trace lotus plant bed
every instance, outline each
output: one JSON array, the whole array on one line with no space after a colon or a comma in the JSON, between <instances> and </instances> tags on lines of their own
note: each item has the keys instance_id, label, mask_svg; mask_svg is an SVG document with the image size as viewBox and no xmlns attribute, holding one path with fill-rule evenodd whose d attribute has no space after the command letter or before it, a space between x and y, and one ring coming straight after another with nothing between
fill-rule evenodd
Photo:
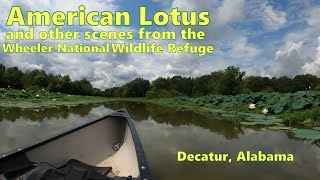
<instances>
[{"instance_id":1,"label":"lotus plant bed","mask_svg":"<svg viewBox=\"0 0 320 180\"><path fill-rule=\"evenodd\" d=\"M23 89L21 90L13 89L9 88L0 88L0 108L44 108L48 107L49 108L55 106L73 106L81 104L98 103L105 102L107 98L101 97L83 96L75 95L71 95L59 93L50 92L44 89L36 90L27 90Z\"/></svg>"}]
</instances>

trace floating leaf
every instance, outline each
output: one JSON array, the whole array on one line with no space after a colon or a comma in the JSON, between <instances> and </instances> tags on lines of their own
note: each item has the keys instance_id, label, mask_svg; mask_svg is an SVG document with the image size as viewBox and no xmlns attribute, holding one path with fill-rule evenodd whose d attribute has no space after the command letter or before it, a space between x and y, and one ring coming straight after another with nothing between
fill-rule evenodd
<instances>
[{"instance_id":1,"label":"floating leaf","mask_svg":"<svg viewBox=\"0 0 320 180\"><path fill-rule=\"evenodd\" d=\"M288 102L285 98L281 98L279 102L278 101L277 106L282 107L286 106L288 103Z\"/></svg>"},{"instance_id":2,"label":"floating leaf","mask_svg":"<svg viewBox=\"0 0 320 180\"><path fill-rule=\"evenodd\" d=\"M310 103L305 100L306 99L299 98L301 99L295 100L292 104L292 109L296 110L300 110L305 108L305 107Z\"/></svg>"},{"instance_id":3,"label":"floating leaf","mask_svg":"<svg viewBox=\"0 0 320 180\"><path fill-rule=\"evenodd\" d=\"M318 97L315 101L313 105L315 106L319 106L320 104L320 97Z\"/></svg>"},{"instance_id":4,"label":"floating leaf","mask_svg":"<svg viewBox=\"0 0 320 180\"><path fill-rule=\"evenodd\" d=\"M294 128L285 126L281 125L283 126L276 126L268 127L268 129L275 130L290 130L288 131L293 130L294 130Z\"/></svg>"},{"instance_id":5,"label":"floating leaf","mask_svg":"<svg viewBox=\"0 0 320 180\"><path fill-rule=\"evenodd\" d=\"M294 130L293 133L295 136L295 137L303 139L312 140L319 140L320 138L320 131L311 129L296 129L298 130Z\"/></svg>"},{"instance_id":6,"label":"floating leaf","mask_svg":"<svg viewBox=\"0 0 320 180\"><path fill-rule=\"evenodd\" d=\"M284 107L279 106L281 107L277 107L274 109L274 113L277 114L281 113L284 109Z\"/></svg>"},{"instance_id":7,"label":"floating leaf","mask_svg":"<svg viewBox=\"0 0 320 180\"><path fill-rule=\"evenodd\" d=\"M241 125L252 126L259 125L255 122L240 122Z\"/></svg>"}]
</instances>

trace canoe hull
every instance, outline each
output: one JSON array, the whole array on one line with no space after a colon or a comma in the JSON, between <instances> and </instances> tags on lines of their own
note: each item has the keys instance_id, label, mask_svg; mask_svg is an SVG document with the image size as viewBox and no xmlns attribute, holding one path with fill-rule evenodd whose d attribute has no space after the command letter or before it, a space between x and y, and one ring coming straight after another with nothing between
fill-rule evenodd
<instances>
[{"instance_id":1,"label":"canoe hull","mask_svg":"<svg viewBox=\"0 0 320 180\"><path fill-rule=\"evenodd\" d=\"M37 144L13 152L0 159L0 175L4 169L9 169L8 164L14 164L18 157L25 159L26 158L33 163L39 164L44 162L56 167L60 167L66 164L71 159L76 159L89 165L105 167L108 166L113 168L112 174L116 176L121 176L126 177L131 176L138 179L151 179L148 164L138 135L132 120L126 110L121 110L108 116L100 119L80 126L62 133L56 136Z\"/></svg>"}]
</instances>

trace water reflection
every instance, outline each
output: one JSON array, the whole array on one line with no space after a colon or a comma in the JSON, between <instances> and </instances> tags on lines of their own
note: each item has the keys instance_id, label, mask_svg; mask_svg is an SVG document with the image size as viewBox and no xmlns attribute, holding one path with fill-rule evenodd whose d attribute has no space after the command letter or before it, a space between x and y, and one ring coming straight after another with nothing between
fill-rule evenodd
<instances>
[{"instance_id":1,"label":"water reflection","mask_svg":"<svg viewBox=\"0 0 320 180\"><path fill-rule=\"evenodd\" d=\"M237 139L239 134L244 134L240 124L228 121L224 121L213 119L209 119L206 117L200 115L193 112L187 111L177 111L172 108L165 108L161 106L149 104L148 105L140 103L138 104L136 103L120 102L118 103L110 103L105 105L105 107L113 109L126 108L134 120L140 122L144 120L152 119L158 123L162 123L169 124L175 127L178 127L184 125L193 126L197 126L202 127L211 131L211 132L223 135L226 139Z\"/></svg>"},{"instance_id":2,"label":"water reflection","mask_svg":"<svg viewBox=\"0 0 320 180\"><path fill-rule=\"evenodd\" d=\"M13 122L20 118L33 121L41 121L47 118L47 119L56 118L68 119L69 115L74 114L76 114L82 117L84 117L88 115L92 109L93 108L101 106L101 105L96 104L94 105L90 104L86 104L88 105L70 106L65 106L49 108L32 108L26 109L16 108L4 109L0 109L0 121L4 120L8 120Z\"/></svg>"},{"instance_id":3,"label":"water reflection","mask_svg":"<svg viewBox=\"0 0 320 180\"><path fill-rule=\"evenodd\" d=\"M137 121L136 125L145 149L150 165L152 173L154 179L164 179L169 180L182 179L186 180L203 179L271 179L275 180L279 179L317 179L320 174L320 149L316 146L317 142L312 143L294 138L288 133L277 131L269 131L266 129L253 129L242 127L237 123L212 119L207 118L191 112L183 112L172 109L154 105L149 105L130 103L118 103L114 104L106 104L105 107L113 109L126 108L132 117ZM223 153L228 153L235 160L239 151L247 151L256 152L261 151L274 154L279 153L287 153L294 154L295 158L295 163L254 162L229 163L209 162L177 162L177 151L184 151L190 153L206 153L210 152Z\"/></svg>"},{"instance_id":4,"label":"water reflection","mask_svg":"<svg viewBox=\"0 0 320 180\"><path fill-rule=\"evenodd\" d=\"M308 142L289 139L286 133L270 131L256 131L244 128L244 133L238 136L238 139L229 140L222 136L211 132L209 130L196 126L188 126L184 125L177 127L167 124L159 124L151 119L136 124L143 143L146 144L145 149L150 163L152 174L157 179L184 179L188 180L197 179L273 179L317 179L320 174L320 149ZM249 151L253 152L262 151L266 153L291 153L295 155L295 163L255 162L228 163L214 162L177 162L177 151L184 151L190 153L207 153L211 152L220 153L228 153L235 160L239 151Z\"/></svg>"},{"instance_id":5,"label":"water reflection","mask_svg":"<svg viewBox=\"0 0 320 180\"><path fill-rule=\"evenodd\" d=\"M20 148L20 147L39 142L40 141L59 133L65 130L85 123L102 117L111 113L113 110L105 108L103 105L83 105L75 107L65 107L45 109L9 109L1 110L0 113L1 120L0 123L0 153L3 153Z\"/></svg>"}]
</instances>

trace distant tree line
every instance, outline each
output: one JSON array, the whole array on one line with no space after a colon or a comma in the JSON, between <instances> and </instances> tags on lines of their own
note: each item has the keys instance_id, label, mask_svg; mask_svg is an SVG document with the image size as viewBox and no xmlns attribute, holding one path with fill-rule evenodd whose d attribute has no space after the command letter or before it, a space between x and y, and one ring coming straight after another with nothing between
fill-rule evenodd
<instances>
[{"instance_id":1,"label":"distant tree line","mask_svg":"<svg viewBox=\"0 0 320 180\"><path fill-rule=\"evenodd\" d=\"M194 78L190 77L173 76L165 78L161 77L152 82L141 78L138 78L120 87L109 88L103 91L93 87L91 83L85 79L72 81L68 75L65 76L49 74L42 70L35 70L23 72L16 67L7 68L0 63L0 88L4 88L9 87L17 89L31 89L36 90L45 89L52 92L58 92L70 94L96 96L115 97L142 97L155 98L181 96L202 96L210 94L235 95L240 93L263 92L279 92L283 93L300 91L305 90L316 90L320 91L320 78L310 74L298 75L293 78L285 76L277 78L275 77L271 78L265 77L253 76L245 77L246 74L238 68L232 66L220 71L213 72L209 75Z\"/></svg>"},{"instance_id":2,"label":"distant tree line","mask_svg":"<svg viewBox=\"0 0 320 180\"><path fill-rule=\"evenodd\" d=\"M245 77L246 73L240 70L239 68L231 66L223 70L217 71L210 74L195 78L176 76L165 78L161 77L150 83L147 81L139 78L121 87L117 87L105 90L105 96L110 97L142 97L155 98L181 96L203 96L211 94L234 95L244 93L261 92L265 92L269 93L274 92L282 92L280 93L294 92L306 90L315 90L320 91L320 78L310 74L298 75L293 78L285 76L277 78L275 77L271 78L267 77L251 76ZM137 91L139 86L142 88L144 93L137 95Z\"/></svg>"},{"instance_id":3,"label":"distant tree line","mask_svg":"<svg viewBox=\"0 0 320 180\"><path fill-rule=\"evenodd\" d=\"M42 70L35 70L23 72L16 67L8 68L1 64L0 65L0 88L6 88L8 87L16 89L29 89L36 90L45 89L52 92L59 92L69 94L83 95L98 96L104 96L103 92L99 89L93 87L89 81L85 79L74 81L67 75L65 76L49 74Z\"/></svg>"}]
</instances>

